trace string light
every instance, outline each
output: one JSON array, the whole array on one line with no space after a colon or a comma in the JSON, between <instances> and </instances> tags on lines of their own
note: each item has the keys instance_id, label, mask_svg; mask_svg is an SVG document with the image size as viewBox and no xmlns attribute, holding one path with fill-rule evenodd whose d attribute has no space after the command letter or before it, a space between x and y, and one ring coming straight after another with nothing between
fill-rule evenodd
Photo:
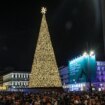
<instances>
[{"instance_id":1,"label":"string light","mask_svg":"<svg viewBox=\"0 0 105 105\"><path fill-rule=\"evenodd\" d=\"M45 15L44 15L46 12L46 8L43 7L41 11L43 15L41 25L38 39L35 53L32 66L32 69L29 82L29 87L60 87L62 86L61 83L60 77L56 61L55 57L54 52L51 41L48 28Z\"/></svg>"}]
</instances>

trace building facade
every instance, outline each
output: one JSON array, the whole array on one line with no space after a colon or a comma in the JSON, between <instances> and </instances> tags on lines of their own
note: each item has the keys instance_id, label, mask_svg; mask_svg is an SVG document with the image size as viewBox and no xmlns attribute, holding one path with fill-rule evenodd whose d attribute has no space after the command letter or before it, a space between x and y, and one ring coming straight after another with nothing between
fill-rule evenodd
<instances>
[{"instance_id":1,"label":"building facade","mask_svg":"<svg viewBox=\"0 0 105 105\"><path fill-rule=\"evenodd\" d=\"M60 75L61 79L62 85L65 85L69 84L69 74L68 67L66 66L67 67L63 66L59 68Z\"/></svg>"},{"instance_id":2,"label":"building facade","mask_svg":"<svg viewBox=\"0 0 105 105\"><path fill-rule=\"evenodd\" d=\"M98 87L99 87L103 90L105 90L105 61L98 61L97 64L97 72L96 70L97 75L96 79Z\"/></svg>"},{"instance_id":3,"label":"building facade","mask_svg":"<svg viewBox=\"0 0 105 105\"><path fill-rule=\"evenodd\" d=\"M68 88L68 90L72 91L75 90L79 90L77 89L82 90L86 89L86 82L82 83L78 83L70 84L70 80L69 67L67 66L65 67L60 67L59 70L62 82L64 88ZM97 61L96 64L96 80L95 85L97 89L101 90L105 90L105 61Z\"/></svg>"},{"instance_id":4,"label":"building facade","mask_svg":"<svg viewBox=\"0 0 105 105\"><path fill-rule=\"evenodd\" d=\"M3 75L3 86L7 86L9 88L24 88L28 87L29 83L29 73L27 72L13 72Z\"/></svg>"}]
</instances>

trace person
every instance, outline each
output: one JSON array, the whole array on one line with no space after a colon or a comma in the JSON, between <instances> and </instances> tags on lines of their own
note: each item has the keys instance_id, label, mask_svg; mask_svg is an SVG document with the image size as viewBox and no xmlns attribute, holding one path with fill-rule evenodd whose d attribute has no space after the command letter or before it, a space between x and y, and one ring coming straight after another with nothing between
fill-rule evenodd
<instances>
[{"instance_id":1,"label":"person","mask_svg":"<svg viewBox=\"0 0 105 105\"><path fill-rule=\"evenodd\" d=\"M31 104L27 101L26 100L25 105L29 105Z\"/></svg>"}]
</instances>

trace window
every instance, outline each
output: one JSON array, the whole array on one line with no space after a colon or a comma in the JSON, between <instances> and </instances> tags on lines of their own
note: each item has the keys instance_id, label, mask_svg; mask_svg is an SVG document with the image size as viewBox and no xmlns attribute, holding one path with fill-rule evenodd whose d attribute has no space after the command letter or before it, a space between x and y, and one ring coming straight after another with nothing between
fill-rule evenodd
<instances>
[{"instance_id":1,"label":"window","mask_svg":"<svg viewBox=\"0 0 105 105\"><path fill-rule=\"evenodd\" d=\"M102 70L104 70L104 67L102 67Z\"/></svg>"},{"instance_id":2,"label":"window","mask_svg":"<svg viewBox=\"0 0 105 105\"><path fill-rule=\"evenodd\" d=\"M24 82L24 86L26 86L26 82Z\"/></svg>"},{"instance_id":3,"label":"window","mask_svg":"<svg viewBox=\"0 0 105 105\"><path fill-rule=\"evenodd\" d=\"M30 75L26 74L26 77L29 78L29 76Z\"/></svg>"},{"instance_id":4,"label":"window","mask_svg":"<svg viewBox=\"0 0 105 105\"><path fill-rule=\"evenodd\" d=\"M100 70L100 67L97 67L97 70Z\"/></svg>"},{"instance_id":5,"label":"window","mask_svg":"<svg viewBox=\"0 0 105 105\"><path fill-rule=\"evenodd\" d=\"M17 86L17 82L14 82L16 86Z\"/></svg>"},{"instance_id":6,"label":"window","mask_svg":"<svg viewBox=\"0 0 105 105\"><path fill-rule=\"evenodd\" d=\"M26 74L24 74L24 78L26 78Z\"/></svg>"},{"instance_id":7,"label":"window","mask_svg":"<svg viewBox=\"0 0 105 105\"><path fill-rule=\"evenodd\" d=\"M22 81L21 84L22 87L24 85Z\"/></svg>"},{"instance_id":8,"label":"window","mask_svg":"<svg viewBox=\"0 0 105 105\"><path fill-rule=\"evenodd\" d=\"M17 78L17 74L15 74L15 78Z\"/></svg>"},{"instance_id":9,"label":"window","mask_svg":"<svg viewBox=\"0 0 105 105\"><path fill-rule=\"evenodd\" d=\"M18 82L18 85L20 85L20 82Z\"/></svg>"},{"instance_id":10,"label":"window","mask_svg":"<svg viewBox=\"0 0 105 105\"><path fill-rule=\"evenodd\" d=\"M12 84L13 87L15 85L13 81Z\"/></svg>"},{"instance_id":11,"label":"window","mask_svg":"<svg viewBox=\"0 0 105 105\"><path fill-rule=\"evenodd\" d=\"M15 76L12 72L12 78L15 78Z\"/></svg>"},{"instance_id":12,"label":"window","mask_svg":"<svg viewBox=\"0 0 105 105\"><path fill-rule=\"evenodd\" d=\"M23 72L21 75L21 78L23 78Z\"/></svg>"},{"instance_id":13,"label":"window","mask_svg":"<svg viewBox=\"0 0 105 105\"><path fill-rule=\"evenodd\" d=\"M18 78L20 78L20 74L18 74Z\"/></svg>"}]
</instances>

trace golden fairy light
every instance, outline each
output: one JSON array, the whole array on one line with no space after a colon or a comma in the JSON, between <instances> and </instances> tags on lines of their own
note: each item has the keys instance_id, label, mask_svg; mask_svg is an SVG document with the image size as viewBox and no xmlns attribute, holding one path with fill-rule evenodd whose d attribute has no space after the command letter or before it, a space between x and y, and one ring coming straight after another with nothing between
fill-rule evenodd
<instances>
[{"instance_id":1,"label":"golden fairy light","mask_svg":"<svg viewBox=\"0 0 105 105\"><path fill-rule=\"evenodd\" d=\"M62 87L58 69L55 56L50 37L48 27L46 20L46 18L44 14L46 13L47 9L44 7L42 7L41 12L43 15L40 29L39 34L39 35L36 48L33 61L31 73L29 83L29 87Z\"/></svg>"}]
</instances>

